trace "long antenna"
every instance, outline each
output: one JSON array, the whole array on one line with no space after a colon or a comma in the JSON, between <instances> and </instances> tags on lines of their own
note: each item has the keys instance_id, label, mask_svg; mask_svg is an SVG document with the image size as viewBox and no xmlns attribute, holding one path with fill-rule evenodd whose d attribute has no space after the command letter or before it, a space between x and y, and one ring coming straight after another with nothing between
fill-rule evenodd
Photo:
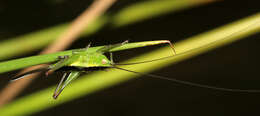
<instances>
[{"instance_id":1,"label":"long antenna","mask_svg":"<svg viewBox=\"0 0 260 116\"><path fill-rule=\"evenodd\" d=\"M162 76L151 74L144 73L133 71L118 67L114 66L111 68L113 68L129 72L145 76L154 78L166 80L181 84L186 85L192 86L194 87L205 88L215 90L223 91L232 92L236 92L251 93L260 93L260 90L255 90L247 89L249 90L237 89L225 88L212 86L206 85L204 85L196 83L180 80L174 78L170 78Z\"/></svg>"}]
</instances>

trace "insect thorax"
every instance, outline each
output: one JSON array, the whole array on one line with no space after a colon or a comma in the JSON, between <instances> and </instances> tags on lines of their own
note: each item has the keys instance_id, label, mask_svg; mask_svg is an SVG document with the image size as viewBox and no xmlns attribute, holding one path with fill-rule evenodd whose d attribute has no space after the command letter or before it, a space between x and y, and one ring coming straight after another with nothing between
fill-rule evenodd
<instances>
[{"instance_id":1,"label":"insect thorax","mask_svg":"<svg viewBox=\"0 0 260 116\"><path fill-rule=\"evenodd\" d=\"M71 56L72 59L76 59L71 63L70 62L69 66L82 67L109 67L111 66L111 63L106 56L100 53L89 53L85 54L75 54Z\"/></svg>"}]
</instances>

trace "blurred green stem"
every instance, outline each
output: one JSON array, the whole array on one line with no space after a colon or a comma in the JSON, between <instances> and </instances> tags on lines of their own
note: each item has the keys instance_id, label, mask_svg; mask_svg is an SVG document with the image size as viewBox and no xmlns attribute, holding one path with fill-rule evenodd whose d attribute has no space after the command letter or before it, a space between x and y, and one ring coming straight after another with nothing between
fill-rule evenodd
<instances>
[{"instance_id":1,"label":"blurred green stem","mask_svg":"<svg viewBox=\"0 0 260 116\"><path fill-rule=\"evenodd\" d=\"M107 22L111 22L113 24L112 26L116 27L123 26L147 19L162 15L162 14L171 13L184 9L185 9L205 3L214 1L216 0L164 0L162 1L146 1L131 5L125 8L113 16L102 16L97 20L92 23L82 34L82 36L89 36L89 35L94 33L103 27ZM29 52L38 50L42 48L50 43L60 35L68 26L67 22L66 24L62 24L45 29L44 29L24 35L12 38L9 38L4 41L3 40L0 44L0 60L23 54L26 52ZM152 12L147 12L147 8L153 9ZM133 17L134 18L129 18L129 17Z\"/></svg>"}]
</instances>

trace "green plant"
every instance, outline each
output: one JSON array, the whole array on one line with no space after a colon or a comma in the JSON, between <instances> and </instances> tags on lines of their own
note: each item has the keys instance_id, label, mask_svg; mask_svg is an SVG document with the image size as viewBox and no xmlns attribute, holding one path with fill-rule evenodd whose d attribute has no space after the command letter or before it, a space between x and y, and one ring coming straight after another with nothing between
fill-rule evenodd
<instances>
[{"instance_id":1,"label":"green plant","mask_svg":"<svg viewBox=\"0 0 260 116\"><path fill-rule=\"evenodd\" d=\"M19 99L0 109L0 114L3 115L25 114L29 114L40 111L44 109L52 107L66 102L77 98L114 85L139 76L128 72L119 71L111 68L108 72L95 72L84 76L77 80L68 87L61 97L57 101L53 102L51 95L54 89L54 86L50 87L46 89ZM140 64L137 66L122 66L124 68L141 72L149 72L163 67L195 56L208 51L216 48L233 42L260 31L260 24L258 23L260 20L260 13L254 15L233 23L227 25L213 30L196 36L192 37L180 42L175 43L175 47L177 54L175 57L160 61L152 62L150 63ZM159 55L160 56L168 56L170 49L168 48L162 48L138 57L129 60L126 62L135 62L140 59L144 60L154 58ZM56 52L56 56L60 55ZM106 75L104 79L104 75Z\"/></svg>"}]
</instances>

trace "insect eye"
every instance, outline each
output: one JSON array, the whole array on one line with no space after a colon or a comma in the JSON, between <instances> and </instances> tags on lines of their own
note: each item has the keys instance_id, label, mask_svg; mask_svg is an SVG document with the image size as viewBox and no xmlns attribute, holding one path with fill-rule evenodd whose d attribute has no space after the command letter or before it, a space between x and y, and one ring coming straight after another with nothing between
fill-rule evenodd
<instances>
[{"instance_id":1,"label":"insect eye","mask_svg":"<svg viewBox=\"0 0 260 116\"><path fill-rule=\"evenodd\" d=\"M108 62L104 59L102 59L102 64L106 64Z\"/></svg>"}]
</instances>

